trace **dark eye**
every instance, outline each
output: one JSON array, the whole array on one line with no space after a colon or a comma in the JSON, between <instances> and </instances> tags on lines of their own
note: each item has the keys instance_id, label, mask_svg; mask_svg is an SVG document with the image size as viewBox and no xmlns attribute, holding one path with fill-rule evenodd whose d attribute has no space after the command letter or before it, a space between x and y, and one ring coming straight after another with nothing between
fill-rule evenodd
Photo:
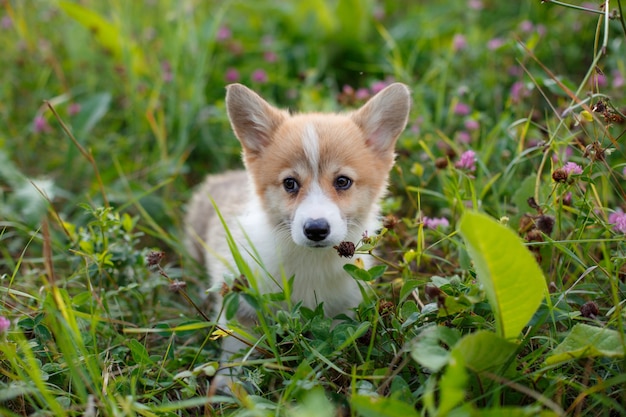
<instances>
[{"instance_id":1,"label":"dark eye","mask_svg":"<svg viewBox=\"0 0 626 417\"><path fill-rule=\"evenodd\" d=\"M346 190L350 188L353 182L351 179L345 176L340 176L335 179L334 185L335 189L340 190Z\"/></svg>"},{"instance_id":2,"label":"dark eye","mask_svg":"<svg viewBox=\"0 0 626 417\"><path fill-rule=\"evenodd\" d=\"M300 186L296 179L292 178L293 177L289 177L283 180L283 186L285 190L289 193L297 193L300 187Z\"/></svg>"}]
</instances>

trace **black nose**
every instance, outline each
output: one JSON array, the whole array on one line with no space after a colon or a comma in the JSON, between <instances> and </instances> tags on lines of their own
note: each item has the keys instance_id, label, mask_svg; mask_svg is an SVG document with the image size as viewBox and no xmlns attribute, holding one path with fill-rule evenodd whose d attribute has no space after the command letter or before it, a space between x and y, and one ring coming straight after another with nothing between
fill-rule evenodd
<instances>
[{"instance_id":1,"label":"black nose","mask_svg":"<svg viewBox=\"0 0 626 417\"><path fill-rule=\"evenodd\" d=\"M305 222L304 227L304 233L306 237L310 240L317 242L324 240L330 233L330 226L326 219L321 218L317 219L309 219Z\"/></svg>"}]
</instances>

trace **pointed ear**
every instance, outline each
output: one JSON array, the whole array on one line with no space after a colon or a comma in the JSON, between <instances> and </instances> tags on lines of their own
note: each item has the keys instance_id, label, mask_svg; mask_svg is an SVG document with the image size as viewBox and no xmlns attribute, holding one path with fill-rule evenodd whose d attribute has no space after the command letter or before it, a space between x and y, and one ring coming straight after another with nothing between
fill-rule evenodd
<instances>
[{"instance_id":1,"label":"pointed ear","mask_svg":"<svg viewBox=\"0 0 626 417\"><path fill-rule=\"evenodd\" d=\"M275 108L265 101L257 94L248 88L240 84L232 84L227 86L226 101L226 106L231 125L237 137L240 141L247 152L258 153L271 141L272 136L275 131L288 116L288 113Z\"/></svg>"},{"instance_id":2,"label":"pointed ear","mask_svg":"<svg viewBox=\"0 0 626 417\"><path fill-rule=\"evenodd\" d=\"M406 127L411 104L410 91L406 85L399 83L395 83L388 86L373 97L362 107L351 115L352 120L360 127L366 136L367 144L379 152L385 154L389 152L393 152L396 140Z\"/></svg>"}]
</instances>

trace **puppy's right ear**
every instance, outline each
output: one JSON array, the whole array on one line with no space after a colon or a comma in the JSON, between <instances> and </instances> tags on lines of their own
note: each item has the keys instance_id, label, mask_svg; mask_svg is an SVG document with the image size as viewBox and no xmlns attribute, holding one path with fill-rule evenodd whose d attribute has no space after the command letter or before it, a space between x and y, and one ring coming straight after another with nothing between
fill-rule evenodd
<instances>
[{"instance_id":1,"label":"puppy's right ear","mask_svg":"<svg viewBox=\"0 0 626 417\"><path fill-rule=\"evenodd\" d=\"M257 94L248 88L240 84L232 84L227 86L226 101L228 116L235 134L242 144L246 152L259 154L270 142L273 134L288 116L287 112L279 110L272 106L264 100Z\"/></svg>"}]
</instances>

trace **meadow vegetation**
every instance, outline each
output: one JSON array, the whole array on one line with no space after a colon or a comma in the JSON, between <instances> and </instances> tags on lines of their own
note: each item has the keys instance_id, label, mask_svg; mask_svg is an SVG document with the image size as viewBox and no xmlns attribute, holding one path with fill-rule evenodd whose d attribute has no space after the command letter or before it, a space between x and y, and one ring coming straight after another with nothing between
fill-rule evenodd
<instances>
[{"instance_id":1,"label":"meadow vegetation","mask_svg":"<svg viewBox=\"0 0 626 417\"><path fill-rule=\"evenodd\" d=\"M505 1L487 0L407 1L382 0L244 1L145 0L137 1L5 0L0 6L0 414L4 416L411 416L626 415L626 334L624 306L626 287L626 25L622 0ZM258 308L260 333L255 355L241 356L246 386L231 397L210 395L223 331L209 320L201 296L209 286L201 266L194 263L182 244L184 208L192 190L206 174L240 166L240 146L231 132L224 106L225 85L237 81L246 84L277 105L299 111L354 109L391 81L406 82L413 94L413 106L408 127L399 140L382 234L357 241L355 258L376 248L381 265L367 271L355 266L345 272L375 287L354 318L343 317L335 327L322 311L279 303L289 294L260 295L240 284L226 290L226 315L243 299Z\"/></svg>"}]
</instances>

